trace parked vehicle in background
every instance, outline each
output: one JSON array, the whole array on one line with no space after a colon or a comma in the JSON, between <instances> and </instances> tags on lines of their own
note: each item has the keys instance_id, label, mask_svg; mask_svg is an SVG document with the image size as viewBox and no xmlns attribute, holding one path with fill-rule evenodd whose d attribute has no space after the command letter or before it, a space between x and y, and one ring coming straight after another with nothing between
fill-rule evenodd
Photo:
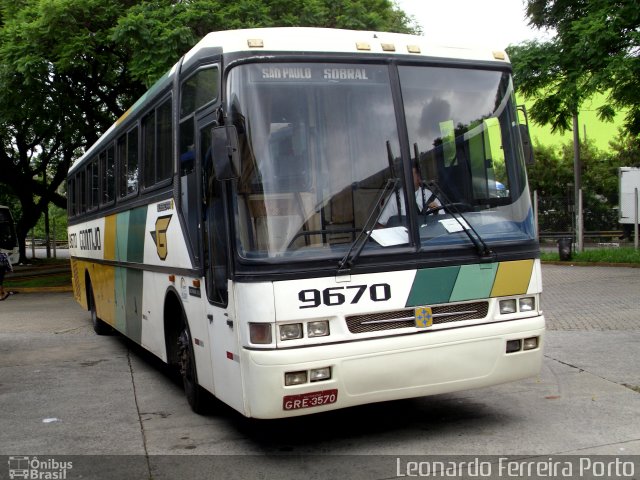
<instances>
[{"instance_id":1,"label":"parked vehicle in background","mask_svg":"<svg viewBox=\"0 0 640 480\"><path fill-rule=\"evenodd\" d=\"M619 222L622 226L623 230L622 238L630 238L635 234L634 225L638 225L638 215L640 215L640 168L636 167L619 167Z\"/></svg>"},{"instance_id":2,"label":"parked vehicle in background","mask_svg":"<svg viewBox=\"0 0 640 480\"><path fill-rule=\"evenodd\" d=\"M0 251L8 255L12 264L18 263L19 258L19 246L15 228L15 224L10 209L6 206L0 205Z\"/></svg>"}]
</instances>

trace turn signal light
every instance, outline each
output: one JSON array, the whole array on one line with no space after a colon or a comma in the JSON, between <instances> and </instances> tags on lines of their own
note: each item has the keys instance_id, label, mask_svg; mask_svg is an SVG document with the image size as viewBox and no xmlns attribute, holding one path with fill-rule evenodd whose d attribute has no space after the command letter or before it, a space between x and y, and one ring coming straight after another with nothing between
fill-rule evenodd
<instances>
[{"instance_id":1,"label":"turn signal light","mask_svg":"<svg viewBox=\"0 0 640 480\"><path fill-rule=\"evenodd\" d=\"M272 343L272 335L271 324L267 323L249 323L250 339L251 343L256 344L268 344Z\"/></svg>"}]
</instances>

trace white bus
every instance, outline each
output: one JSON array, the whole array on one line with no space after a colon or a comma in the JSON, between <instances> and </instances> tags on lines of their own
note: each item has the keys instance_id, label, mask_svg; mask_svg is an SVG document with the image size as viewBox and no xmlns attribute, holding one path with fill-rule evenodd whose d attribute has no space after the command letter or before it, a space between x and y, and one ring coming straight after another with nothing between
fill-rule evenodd
<instances>
[{"instance_id":1,"label":"white bus","mask_svg":"<svg viewBox=\"0 0 640 480\"><path fill-rule=\"evenodd\" d=\"M116 329L165 361L180 367L188 400L195 412L205 410L213 395L246 416L260 418L288 417L369 403L483 387L536 375L541 365L545 322L540 307L541 271L524 161L523 130L518 122L510 65L504 52L435 47L427 38L391 33L304 28L277 28L215 32L204 37L75 163L68 174L69 238L76 300L90 312L97 333Z\"/></svg>"},{"instance_id":2,"label":"white bus","mask_svg":"<svg viewBox=\"0 0 640 480\"><path fill-rule=\"evenodd\" d=\"M19 259L19 247L13 218L10 209L6 206L0 205L0 252L7 254L12 264L16 264Z\"/></svg>"}]
</instances>

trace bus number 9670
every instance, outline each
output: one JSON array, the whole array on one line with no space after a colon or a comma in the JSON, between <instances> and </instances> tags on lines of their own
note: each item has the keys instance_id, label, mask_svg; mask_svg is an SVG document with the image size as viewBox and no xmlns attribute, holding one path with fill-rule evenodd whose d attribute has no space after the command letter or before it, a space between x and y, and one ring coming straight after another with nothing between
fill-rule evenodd
<instances>
[{"instance_id":1,"label":"bus number 9670","mask_svg":"<svg viewBox=\"0 0 640 480\"><path fill-rule=\"evenodd\" d=\"M321 305L330 306L338 306L346 303L357 304L367 292L370 300L376 302L388 301L391 297L391 288L389 284L385 283L378 283L370 286L366 285L358 285L334 287L327 288L321 291L317 289L308 289L302 290L298 293L298 297L301 304L299 309L316 308Z\"/></svg>"}]
</instances>

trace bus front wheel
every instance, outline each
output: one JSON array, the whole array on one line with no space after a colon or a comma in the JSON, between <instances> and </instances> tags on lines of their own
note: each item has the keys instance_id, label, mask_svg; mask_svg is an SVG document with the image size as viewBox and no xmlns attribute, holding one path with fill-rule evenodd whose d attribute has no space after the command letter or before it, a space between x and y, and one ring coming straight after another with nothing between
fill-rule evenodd
<instances>
[{"instance_id":1,"label":"bus front wheel","mask_svg":"<svg viewBox=\"0 0 640 480\"><path fill-rule=\"evenodd\" d=\"M178 347L180 371L182 377L184 388L188 403L194 412L200 414L206 413L206 392L198 383L193 344L189 330L185 324L178 338Z\"/></svg>"}]
</instances>

